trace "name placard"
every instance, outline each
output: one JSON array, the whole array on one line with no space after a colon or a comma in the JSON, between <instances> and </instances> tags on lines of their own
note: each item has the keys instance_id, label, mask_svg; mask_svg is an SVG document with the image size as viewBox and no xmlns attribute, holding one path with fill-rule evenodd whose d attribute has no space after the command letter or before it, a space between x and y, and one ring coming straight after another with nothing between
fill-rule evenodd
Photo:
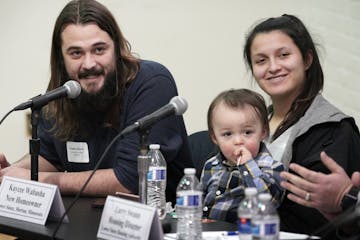
<instances>
[{"instance_id":1,"label":"name placard","mask_svg":"<svg viewBox=\"0 0 360 240\"><path fill-rule=\"evenodd\" d=\"M124 240L134 240L163 239L163 231L155 208L139 203L112 196L108 196L106 200L100 223L99 225L97 237L102 239L113 240L117 239Z\"/></svg>"},{"instance_id":2,"label":"name placard","mask_svg":"<svg viewBox=\"0 0 360 240\"><path fill-rule=\"evenodd\" d=\"M0 215L6 217L44 225L48 217L54 219L59 219L65 211L63 203L57 186L38 182L5 176L2 181L0 187ZM68 222L68 218L66 217L63 222Z\"/></svg>"}]
</instances>

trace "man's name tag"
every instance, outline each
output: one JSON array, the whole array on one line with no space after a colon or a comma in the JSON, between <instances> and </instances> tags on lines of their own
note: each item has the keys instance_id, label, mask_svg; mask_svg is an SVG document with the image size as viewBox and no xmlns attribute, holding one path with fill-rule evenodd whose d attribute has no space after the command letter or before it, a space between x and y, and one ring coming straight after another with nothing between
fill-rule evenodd
<instances>
[{"instance_id":1,"label":"man's name tag","mask_svg":"<svg viewBox=\"0 0 360 240\"><path fill-rule=\"evenodd\" d=\"M88 144L85 142L73 142L67 141L69 142L66 142L67 153L67 157L69 162L78 163L89 163L89 155Z\"/></svg>"},{"instance_id":2,"label":"man's name tag","mask_svg":"<svg viewBox=\"0 0 360 240\"><path fill-rule=\"evenodd\" d=\"M155 208L146 205L112 196L108 196L106 200L98 230L97 237L102 239L113 240L117 239L124 240L134 240L163 239L163 231Z\"/></svg>"},{"instance_id":3,"label":"man's name tag","mask_svg":"<svg viewBox=\"0 0 360 240\"><path fill-rule=\"evenodd\" d=\"M65 210L58 187L55 185L48 184L27 180L4 176L0 188L0 216L2 216L25 221L33 223L45 225L47 218L55 220L60 219ZM69 222L68 217L66 216L63 222Z\"/></svg>"}]
</instances>

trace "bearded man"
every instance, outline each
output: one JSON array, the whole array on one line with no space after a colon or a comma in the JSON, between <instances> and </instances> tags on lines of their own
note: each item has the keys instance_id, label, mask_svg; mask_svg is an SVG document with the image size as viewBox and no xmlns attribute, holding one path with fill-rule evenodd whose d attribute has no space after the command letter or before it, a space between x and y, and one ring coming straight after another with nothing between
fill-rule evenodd
<instances>
[{"instance_id":1,"label":"bearded man","mask_svg":"<svg viewBox=\"0 0 360 240\"><path fill-rule=\"evenodd\" d=\"M53 32L51 52L51 76L47 91L57 88L72 78L79 83L82 90L80 96L75 99L62 99L51 102L43 108L38 127L38 135L40 139L39 171L38 175L39 181L58 185L62 194L73 194L78 192L84 184L106 148L115 136L123 129L137 120L167 104L171 98L178 94L175 82L169 71L161 64L151 61L142 60L134 56L131 52L129 43L123 36L113 16L105 6L93 0L76 0L68 3L57 18ZM116 141L82 194L102 196L119 192L138 194L137 156L139 155L139 134L131 133ZM151 128L148 140L151 143L158 143L167 162L168 176L166 193L167 201L175 202L176 187L183 174L184 167L193 167L188 146L186 130L182 116L173 116L160 121ZM30 156L26 155L17 162L10 164L4 155L0 153L1 176L12 176L30 179Z\"/></svg>"}]
</instances>

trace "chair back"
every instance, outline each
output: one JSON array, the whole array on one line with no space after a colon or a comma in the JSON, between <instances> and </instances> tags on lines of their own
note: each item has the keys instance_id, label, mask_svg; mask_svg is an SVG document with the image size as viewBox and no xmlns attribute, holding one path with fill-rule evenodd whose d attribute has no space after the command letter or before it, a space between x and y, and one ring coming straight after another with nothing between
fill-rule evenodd
<instances>
[{"instance_id":1,"label":"chair back","mask_svg":"<svg viewBox=\"0 0 360 240\"><path fill-rule=\"evenodd\" d=\"M205 162L210 158L215 155L218 151L217 147L212 141L207 130L202 130L204 131L199 131L191 134L188 137L189 144L193 163L196 169L196 176L200 179L203 167Z\"/></svg>"}]
</instances>

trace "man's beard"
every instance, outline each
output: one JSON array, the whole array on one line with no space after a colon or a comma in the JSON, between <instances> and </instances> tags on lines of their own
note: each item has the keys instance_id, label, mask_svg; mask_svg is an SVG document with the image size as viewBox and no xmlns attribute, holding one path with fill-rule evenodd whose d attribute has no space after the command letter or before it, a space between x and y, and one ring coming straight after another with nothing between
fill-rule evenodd
<instances>
[{"instance_id":1,"label":"man's beard","mask_svg":"<svg viewBox=\"0 0 360 240\"><path fill-rule=\"evenodd\" d=\"M114 101L118 96L116 74L114 70L105 76L104 84L100 90L95 93L89 93L83 90L82 90L80 94L77 98L73 100L75 104L76 111L81 115L89 115L105 113L108 111Z\"/></svg>"},{"instance_id":2,"label":"man's beard","mask_svg":"<svg viewBox=\"0 0 360 240\"><path fill-rule=\"evenodd\" d=\"M77 136L81 138L87 138L94 134L96 128L105 126L106 117L111 109L115 101L119 99L119 94L117 84L116 73L114 71L105 76L104 86L96 93L89 93L83 90L77 99L72 99L75 109L75 116L73 116L77 118L79 124L79 128L77 132Z\"/></svg>"}]
</instances>

